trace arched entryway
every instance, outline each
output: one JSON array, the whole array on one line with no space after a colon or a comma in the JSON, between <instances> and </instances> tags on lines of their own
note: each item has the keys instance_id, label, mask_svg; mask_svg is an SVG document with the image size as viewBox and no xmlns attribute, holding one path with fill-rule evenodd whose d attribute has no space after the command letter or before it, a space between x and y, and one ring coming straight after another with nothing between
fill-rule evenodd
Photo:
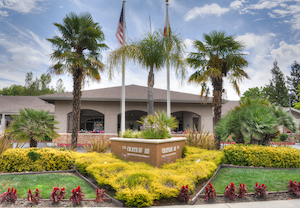
<instances>
[{"instance_id":1,"label":"arched entryway","mask_svg":"<svg viewBox=\"0 0 300 208\"><path fill-rule=\"evenodd\" d=\"M178 112L174 112L170 115L175 116L179 123L178 126L178 128L174 129L174 131L179 132L183 132L187 129L191 129L191 127L194 131L197 129L198 131L201 127L201 116L195 113L187 111L176 111ZM195 128L196 126L196 129Z\"/></svg>"},{"instance_id":2,"label":"arched entryway","mask_svg":"<svg viewBox=\"0 0 300 208\"><path fill-rule=\"evenodd\" d=\"M82 131L94 131L100 133L104 133L104 114L101 113L97 111L88 109L82 109L80 115L80 123L79 130ZM71 111L68 115L68 132L71 132L72 130L72 113Z\"/></svg>"},{"instance_id":3,"label":"arched entryway","mask_svg":"<svg viewBox=\"0 0 300 208\"><path fill-rule=\"evenodd\" d=\"M125 114L125 129L141 130L140 129L140 127L143 125L137 121L140 121L142 116L147 116L147 112L143 111L135 110L131 110L133 111L126 111ZM117 131L119 132L121 127L121 114L118 114L118 127Z\"/></svg>"}]
</instances>

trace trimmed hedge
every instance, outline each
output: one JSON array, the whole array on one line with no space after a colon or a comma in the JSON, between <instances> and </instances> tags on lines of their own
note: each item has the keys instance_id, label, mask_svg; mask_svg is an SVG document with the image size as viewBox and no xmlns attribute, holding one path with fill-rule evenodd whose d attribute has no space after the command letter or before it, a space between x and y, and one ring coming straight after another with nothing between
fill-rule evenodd
<instances>
[{"instance_id":1,"label":"trimmed hedge","mask_svg":"<svg viewBox=\"0 0 300 208\"><path fill-rule=\"evenodd\" d=\"M154 200L158 200L164 198L177 197L178 194L182 185L188 185L190 190L193 191L197 182L202 179L207 179L213 174L221 160L223 159L223 152L219 151L210 151L192 147L187 147L185 153L185 158L179 160L175 163L167 164L159 168L153 167L144 163L127 162L117 158L110 153L81 153L81 156L77 156L75 163L76 166L80 172L87 173L93 176L100 185L109 185L116 190L116 196L118 199L126 201L126 206L135 206L139 207L152 205Z\"/></svg>"},{"instance_id":2,"label":"trimmed hedge","mask_svg":"<svg viewBox=\"0 0 300 208\"><path fill-rule=\"evenodd\" d=\"M15 148L13 149L9 149L2 153L0 159L0 171L7 172L14 172L35 171L39 171L62 170L69 170L73 162L73 159L71 155L68 151L53 149L55 148L29 148L25 149L21 148Z\"/></svg>"},{"instance_id":3,"label":"trimmed hedge","mask_svg":"<svg viewBox=\"0 0 300 208\"><path fill-rule=\"evenodd\" d=\"M225 157L224 163L243 166L267 167L286 168L300 168L300 150L290 147L276 147L256 145L249 145L237 144L235 145L230 145L226 146L223 150Z\"/></svg>"}]
</instances>

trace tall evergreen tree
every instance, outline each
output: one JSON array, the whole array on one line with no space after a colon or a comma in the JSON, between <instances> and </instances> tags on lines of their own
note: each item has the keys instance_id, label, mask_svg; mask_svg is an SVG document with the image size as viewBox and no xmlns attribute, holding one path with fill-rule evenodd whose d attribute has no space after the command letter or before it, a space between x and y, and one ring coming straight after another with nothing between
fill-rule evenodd
<instances>
[{"instance_id":1,"label":"tall evergreen tree","mask_svg":"<svg viewBox=\"0 0 300 208\"><path fill-rule=\"evenodd\" d=\"M293 106L294 104L294 103L298 102L297 96L298 92L297 93L298 87L298 86L300 83L300 66L295 60L291 66L290 76L287 76L287 83L288 89L293 95L291 97L291 102Z\"/></svg>"},{"instance_id":2,"label":"tall evergreen tree","mask_svg":"<svg viewBox=\"0 0 300 208\"><path fill-rule=\"evenodd\" d=\"M272 79L270 80L270 84L265 86L264 91L266 94L267 99L269 100L271 104L273 104L277 106L288 107L289 105L289 101L288 90L285 83L285 79L284 75L278 66L278 63L276 59L273 64L273 68L271 69Z\"/></svg>"}]
</instances>

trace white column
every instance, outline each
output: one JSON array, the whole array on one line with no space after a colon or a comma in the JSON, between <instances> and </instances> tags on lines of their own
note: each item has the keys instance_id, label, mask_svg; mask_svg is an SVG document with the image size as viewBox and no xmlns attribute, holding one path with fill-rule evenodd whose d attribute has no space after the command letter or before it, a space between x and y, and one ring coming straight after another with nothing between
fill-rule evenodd
<instances>
[{"instance_id":1,"label":"white column","mask_svg":"<svg viewBox=\"0 0 300 208\"><path fill-rule=\"evenodd\" d=\"M4 133L6 129L6 122L5 115L3 112L1 122L1 128L2 132L1 130L1 135L4 135Z\"/></svg>"}]
</instances>

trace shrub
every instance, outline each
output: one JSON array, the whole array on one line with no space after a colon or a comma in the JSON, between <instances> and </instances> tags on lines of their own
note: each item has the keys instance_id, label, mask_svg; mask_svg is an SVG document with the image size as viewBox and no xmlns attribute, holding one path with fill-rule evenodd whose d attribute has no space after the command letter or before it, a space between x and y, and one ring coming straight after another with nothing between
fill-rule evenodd
<instances>
[{"instance_id":1,"label":"shrub","mask_svg":"<svg viewBox=\"0 0 300 208\"><path fill-rule=\"evenodd\" d=\"M230 200L234 200L236 198L235 189L235 184L232 182L231 184L226 186L224 196L229 198Z\"/></svg>"},{"instance_id":2,"label":"shrub","mask_svg":"<svg viewBox=\"0 0 300 208\"><path fill-rule=\"evenodd\" d=\"M180 191L178 195L178 200L181 202L188 202L189 200L189 192L188 185L184 186L182 186Z\"/></svg>"},{"instance_id":3,"label":"shrub","mask_svg":"<svg viewBox=\"0 0 300 208\"><path fill-rule=\"evenodd\" d=\"M300 189L300 181L299 184L295 181L294 183L291 179L288 186L287 185L288 191L288 192L296 195L297 196L299 195Z\"/></svg>"},{"instance_id":4,"label":"shrub","mask_svg":"<svg viewBox=\"0 0 300 208\"><path fill-rule=\"evenodd\" d=\"M286 141L286 139L290 136L288 134L283 132L279 137L280 141Z\"/></svg>"},{"instance_id":5,"label":"shrub","mask_svg":"<svg viewBox=\"0 0 300 208\"><path fill-rule=\"evenodd\" d=\"M196 131L193 131L193 129L186 129L187 134L185 135L187 139L186 142L187 145L196 147L209 150L213 150L216 149L216 142L214 138L214 134L212 134L208 131L204 131L204 126L203 126L200 132Z\"/></svg>"},{"instance_id":6,"label":"shrub","mask_svg":"<svg viewBox=\"0 0 300 208\"><path fill-rule=\"evenodd\" d=\"M9 187L8 190L8 191L3 193L0 197L0 201L1 203L5 201L13 203L15 203L17 199L17 189L14 189L12 186L11 190Z\"/></svg>"},{"instance_id":7,"label":"shrub","mask_svg":"<svg viewBox=\"0 0 300 208\"><path fill-rule=\"evenodd\" d=\"M256 183L254 188L255 190L255 195L258 197L266 197L264 196L268 195L267 188L265 185L266 184L258 185L258 183Z\"/></svg>"},{"instance_id":8,"label":"shrub","mask_svg":"<svg viewBox=\"0 0 300 208\"><path fill-rule=\"evenodd\" d=\"M175 117L170 116L166 113L163 110L161 113L159 110L157 114L155 111L155 115L148 115L147 117L143 118L142 119L143 126L141 126L141 137L147 139L161 139L170 138L171 136L169 129L172 129L177 127L178 126L178 122Z\"/></svg>"},{"instance_id":9,"label":"shrub","mask_svg":"<svg viewBox=\"0 0 300 208\"><path fill-rule=\"evenodd\" d=\"M56 149L52 148L29 148L25 149L21 148L16 148L12 149L8 149L1 155L0 160L0 170L6 172L38 171L57 170L66 170L70 168L73 161L72 157L70 153L66 151L60 151Z\"/></svg>"},{"instance_id":10,"label":"shrub","mask_svg":"<svg viewBox=\"0 0 300 208\"><path fill-rule=\"evenodd\" d=\"M110 148L111 143L110 140L100 139L94 139L93 143L90 145L85 145L84 148L87 152L94 152L103 153L107 152Z\"/></svg>"},{"instance_id":11,"label":"shrub","mask_svg":"<svg viewBox=\"0 0 300 208\"><path fill-rule=\"evenodd\" d=\"M34 204L38 204L41 197L41 194L39 190L37 189L39 188L36 189L34 194L31 193L33 192L29 189L28 193L27 200L32 202Z\"/></svg>"},{"instance_id":12,"label":"shrub","mask_svg":"<svg viewBox=\"0 0 300 208\"><path fill-rule=\"evenodd\" d=\"M225 156L224 163L236 165L247 166L266 167L289 168L296 168L300 167L300 150L289 147L275 147L255 145L247 145L237 144L235 145L230 145L226 146L223 150Z\"/></svg>"},{"instance_id":13,"label":"shrub","mask_svg":"<svg viewBox=\"0 0 300 208\"><path fill-rule=\"evenodd\" d=\"M213 151L203 150L193 147L186 147L186 158L178 160L176 163L166 164L160 168L156 168L144 163L136 162L128 162L117 158L110 153L77 153L73 155L76 159L75 164L79 171L87 173L94 177L100 185L110 185L116 192L116 197L121 200L125 200L127 206L148 206L152 205L153 201L163 198L177 197L183 183L188 185L189 191L193 192L195 185L199 180L206 179L212 176L217 167L216 162L220 161L223 156L223 152L219 151ZM201 162L197 162L199 155L201 159ZM198 154L198 157L193 157L192 154Z\"/></svg>"},{"instance_id":14,"label":"shrub","mask_svg":"<svg viewBox=\"0 0 300 208\"><path fill-rule=\"evenodd\" d=\"M72 192L70 196L70 200L71 200L73 204L75 204L79 205L83 199L84 194L83 194L80 186L76 187L78 188L72 190Z\"/></svg>"},{"instance_id":15,"label":"shrub","mask_svg":"<svg viewBox=\"0 0 300 208\"><path fill-rule=\"evenodd\" d=\"M104 201L105 198L106 200L105 194L104 196L105 190L101 189L100 191L99 188L97 188L96 193L96 200L94 200L98 203L103 203Z\"/></svg>"},{"instance_id":16,"label":"shrub","mask_svg":"<svg viewBox=\"0 0 300 208\"><path fill-rule=\"evenodd\" d=\"M209 199L213 199L216 195L216 191L215 189L209 181L208 187L207 185L205 192L205 198L207 202Z\"/></svg>"},{"instance_id":17,"label":"shrub","mask_svg":"<svg viewBox=\"0 0 300 208\"><path fill-rule=\"evenodd\" d=\"M136 130L127 129L126 131L122 133L123 132L120 132L120 136L124 138L141 138L142 136L141 137L141 132Z\"/></svg>"},{"instance_id":18,"label":"shrub","mask_svg":"<svg viewBox=\"0 0 300 208\"><path fill-rule=\"evenodd\" d=\"M245 186L245 183L241 184L240 184L237 196L241 198L244 198L246 193L248 193L248 190L247 192L248 187Z\"/></svg>"},{"instance_id":19,"label":"shrub","mask_svg":"<svg viewBox=\"0 0 300 208\"><path fill-rule=\"evenodd\" d=\"M57 187L53 187L53 189L50 195L50 199L52 203L57 203L63 199L64 199L65 196L67 192L66 193L65 188L64 186L61 190Z\"/></svg>"}]
</instances>

